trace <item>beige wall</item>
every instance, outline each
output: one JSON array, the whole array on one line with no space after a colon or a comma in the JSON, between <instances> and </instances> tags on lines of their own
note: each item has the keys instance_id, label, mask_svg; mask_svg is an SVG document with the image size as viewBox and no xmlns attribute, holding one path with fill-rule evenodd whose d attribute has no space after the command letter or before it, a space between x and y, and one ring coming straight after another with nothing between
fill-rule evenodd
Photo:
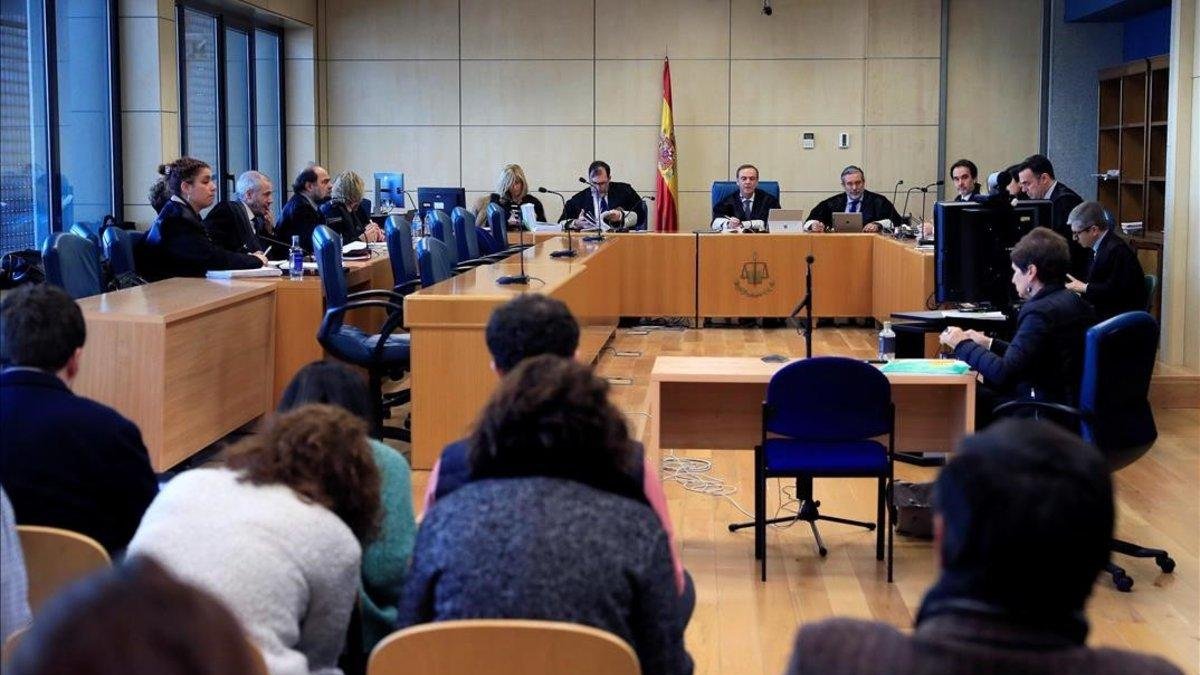
<instances>
[{"instance_id":1,"label":"beige wall","mask_svg":"<svg viewBox=\"0 0 1200 675\"><path fill-rule=\"evenodd\" d=\"M156 217L147 200L148 187L157 179L157 165L179 157L180 144L176 9L172 0L121 0L118 4L120 40L120 71L124 204L125 219L136 222L144 229ZM289 168L316 155L314 30L311 26L316 14L315 0L255 0L250 4L256 13L269 13L268 19L284 24L287 152Z\"/></svg>"},{"instance_id":2,"label":"beige wall","mask_svg":"<svg viewBox=\"0 0 1200 675\"><path fill-rule=\"evenodd\" d=\"M758 0L667 0L649 3L632 0L491 1L487 0L318 0L318 105L321 158L334 171L351 168L363 174L384 170L405 171L407 186L463 185L475 199L494 189L495 177L504 163L520 162L533 184L570 193L581 188L576 179L594 157L610 162L616 179L631 182L643 195L653 194L662 58L671 57L683 227L690 228L708 223L710 182L727 178L742 161L758 164L763 178L781 181L786 207L807 208L836 188L844 164L863 164L870 187L889 194L895 180L928 181L937 176L940 0L775 0L773 17L762 16ZM805 130L816 133L816 150L801 150L800 137ZM542 199L552 219L560 210L557 197ZM836 148L837 134L850 133L850 148Z\"/></svg>"},{"instance_id":3,"label":"beige wall","mask_svg":"<svg viewBox=\"0 0 1200 675\"><path fill-rule=\"evenodd\" d=\"M1038 151L1040 130L1042 0L1012 0L1000 3L983 0L952 0L949 4L949 20L946 128L946 164L964 156L978 164L982 182L990 172L1005 168Z\"/></svg>"},{"instance_id":4,"label":"beige wall","mask_svg":"<svg viewBox=\"0 0 1200 675\"><path fill-rule=\"evenodd\" d=\"M1200 52L1195 45L1200 36L1200 17L1196 0L1176 0L1172 3L1171 70L1169 86L1172 92L1169 112L1165 235L1164 254L1163 339L1160 359L1168 363L1200 370L1200 195L1200 72Z\"/></svg>"}]
</instances>

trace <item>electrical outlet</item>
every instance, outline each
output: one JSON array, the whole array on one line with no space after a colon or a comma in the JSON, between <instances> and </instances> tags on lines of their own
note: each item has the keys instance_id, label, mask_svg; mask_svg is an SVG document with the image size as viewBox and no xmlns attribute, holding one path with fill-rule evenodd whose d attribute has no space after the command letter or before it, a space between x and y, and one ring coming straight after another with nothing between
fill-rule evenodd
<instances>
[{"instance_id":1,"label":"electrical outlet","mask_svg":"<svg viewBox=\"0 0 1200 675\"><path fill-rule=\"evenodd\" d=\"M815 148L815 134L811 132L803 132L801 141L803 149L811 150Z\"/></svg>"},{"instance_id":2,"label":"electrical outlet","mask_svg":"<svg viewBox=\"0 0 1200 675\"><path fill-rule=\"evenodd\" d=\"M848 132L840 132L838 139L838 147L841 149L846 149L850 147L850 136Z\"/></svg>"}]
</instances>

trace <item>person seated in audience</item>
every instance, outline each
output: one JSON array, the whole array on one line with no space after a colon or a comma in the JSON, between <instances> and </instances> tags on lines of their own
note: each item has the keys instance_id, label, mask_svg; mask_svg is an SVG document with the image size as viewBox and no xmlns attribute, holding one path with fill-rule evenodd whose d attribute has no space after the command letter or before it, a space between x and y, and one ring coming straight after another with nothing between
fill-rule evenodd
<instances>
[{"instance_id":1,"label":"person seated in audience","mask_svg":"<svg viewBox=\"0 0 1200 675\"><path fill-rule=\"evenodd\" d=\"M989 337L977 331L950 326L940 335L940 342L950 348L957 359L964 361L983 376L985 385L977 390L977 427L982 428L990 418L993 406L1010 398L1045 400L1075 405L1082 369L1082 357L1085 333L1095 322L1092 306L1064 287L1070 259L1065 240L1048 228L1037 227L1021 238L1011 252L1012 282L1024 304L1019 311L1015 334L1010 342Z\"/></svg>"},{"instance_id":2,"label":"person seated in audience","mask_svg":"<svg viewBox=\"0 0 1200 675\"><path fill-rule=\"evenodd\" d=\"M260 252L243 253L224 250L210 240L199 213L212 205L216 190L211 167L206 163L190 157L184 157L159 167L160 179L172 195L148 231L139 248L138 269L147 280L154 281L172 277L203 277L210 270L251 269L261 267L267 263L267 257Z\"/></svg>"},{"instance_id":3,"label":"person seated in audience","mask_svg":"<svg viewBox=\"0 0 1200 675\"><path fill-rule=\"evenodd\" d=\"M588 180L591 186L576 193L565 203L560 222L576 229L595 228L602 221L605 227L617 229L632 229L638 225L638 210L642 199L629 183L611 181L611 170L607 162L596 160L588 166ZM596 218L595 211L598 204L601 218Z\"/></svg>"},{"instance_id":4,"label":"person seated in audience","mask_svg":"<svg viewBox=\"0 0 1200 675\"><path fill-rule=\"evenodd\" d=\"M519 230L522 226L521 205L526 204L533 205L537 222L547 222L542 203L529 192L529 186L525 173L519 164L507 164L501 171L497 181L496 191L481 199L476 203L477 223L482 226L486 223L487 204L492 203L499 204L508 214L507 224L509 230Z\"/></svg>"},{"instance_id":5,"label":"person seated in audience","mask_svg":"<svg viewBox=\"0 0 1200 675\"><path fill-rule=\"evenodd\" d=\"M735 172L738 188L713 206L711 229L737 232L744 228L762 231L768 227L769 210L780 208L780 200L773 195L758 188L759 176L757 168L750 164L742 164Z\"/></svg>"},{"instance_id":6,"label":"person seated in audience","mask_svg":"<svg viewBox=\"0 0 1200 675\"><path fill-rule=\"evenodd\" d=\"M204 218L204 226L214 244L228 251L245 253L272 252L277 259L286 254L285 247L275 245L267 239L276 239L272 206L274 201L273 186L269 178L260 172L251 170L243 173L237 179L234 199L218 202Z\"/></svg>"},{"instance_id":7,"label":"person seated in audience","mask_svg":"<svg viewBox=\"0 0 1200 675\"><path fill-rule=\"evenodd\" d=\"M950 174L956 193L953 201L960 202L971 202L980 200L980 186L978 182L978 168L971 160L963 158L957 161L951 166Z\"/></svg>"},{"instance_id":8,"label":"person seated in audience","mask_svg":"<svg viewBox=\"0 0 1200 675\"><path fill-rule=\"evenodd\" d=\"M580 333L579 325L567 306L559 300L539 294L527 293L518 296L493 311L485 328L485 337L493 371L502 377L528 358L545 354L574 359L578 349ZM674 533L663 488L655 467L647 462L642 444L633 440L632 452L637 460L630 465L630 479L643 487L644 497L659 517L668 539L677 590L680 596L681 614L686 625L694 609L695 591L691 577L683 568L674 540ZM430 473L422 511L427 513L436 501L446 496L471 480L468 443L465 438L446 445Z\"/></svg>"},{"instance_id":9,"label":"person seated in audience","mask_svg":"<svg viewBox=\"0 0 1200 675\"><path fill-rule=\"evenodd\" d=\"M138 557L73 583L44 606L29 632L23 638L3 672L13 675L222 675L261 673L261 661L235 616L212 595L178 580L150 557Z\"/></svg>"},{"instance_id":10,"label":"person seated in audience","mask_svg":"<svg viewBox=\"0 0 1200 675\"><path fill-rule=\"evenodd\" d=\"M148 192L148 200L157 215L170 200L171 196L170 190L165 181L159 180L155 180Z\"/></svg>"},{"instance_id":11,"label":"person seated in audience","mask_svg":"<svg viewBox=\"0 0 1200 675\"><path fill-rule=\"evenodd\" d=\"M70 386L83 363L86 325L80 308L64 290L52 285L28 285L8 292L0 306L0 360L6 367L0 374L0 481L12 503L18 524L51 526L74 531L95 539L113 556L125 548L159 487L138 427L111 408L72 393Z\"/></svg>"},{"instance_id":12,"label":"person seated in audience","mask_svg":"<svg viewBox=\"0 0 1200 675\"><path fill-rule=\"evenodd\" d=\"M298 174L292 186L293 195L284 205L276 230L281 240L290 245L294 236L298 236L300 245L307 253L312 253L312 234L318 225L326 223L318 205L328 199L332 188L332 182L328 173L322 166L313 163Z\"/></svg>"},{"instance_id":13,"label":"person seated in audience","mask_svg":"<svg viewBox=\"0 0 1200 675\"><path fill-rule=\"evenodd\" d=\"M28 582L21 545L16 529L15 518L11 502L1 486L0 488L0 644L4 643L11 634L26 627L30 621L31 615L28 599Z\"/></svg>"},{"instance_id":14,"label":"person seated in audience","mask_svg":"<svg viewBox=\"0 0 1200 675\"><path fill-rule=\"evenodd\" d=\"M362 546L373 540L379 524L380 478L367 441L365 423L343 409L327 405L305 405L278 417L264 432L234 444L223 467L189 469L170 481L152 504L129 547L130 555L151 555L180 578L214 594L232 609L262 652L272 675L335 674L360 584Z\"/></svg>"},{"instance_id":15,"label":"person seated in audience","mask_svg":"<svg viewBox=\"0 0 1200 675\"><path fill-rule=\"evenodd\" d=\"M381 517L378 536L363 549L359 598L362 615L363 646L367 653L394 629L400 590L410 563L416 529L412 500L411 470L403 455L380 440L368 439L372 457L380 476ZM348 367L332 361L316 361L302 368L291 381L283 393L277 412L285 413L301 405L317 403L338 406L355 415L366 423L370 416L369 394L364 380Z\"/></svg>"},{"instance_id":16,"label":"person seated in audience","mask_svg":"<svg viewBox=\"0 0 1200 675\"><path fill-rule=\"evenodd\" d=\"M1024 190L1021 184L1019 175L1022 167L1020 163L1009 166L1004 172L1008 175L1008 179L1004 186L1010 199L1011 206L1017 206L1019 201L1027 200L1031 198Z\"/></svg>"},{"instance_id":17,"label":"person seated in audience","mask_svg":"<svg viewBox=\"0 0 1200 675\"><path fill-rule=\"evenodd\" d=\"M426 514L418 532L412 567L401 599L400 625L468 618L522 618L576 622L612 632L630 644L638 655L643 673L691 673L693 664L682 643L684 627L673 582L668 537L646 502L642 486L629 476L639 461L620 412L608 401L608 384L578 362L550 354L526 359L503 379L481 414L468 444L472 481L442 499Z\"/></svg>"},{"instance_id":18,"label":"person seated in audience","mask_svg":"<svg viewBox=\"0 0 1200 675\"><path fill-rule=\"evenodd\" d=\"M817 204L810 213L804 229L815 232L822 232L833 226L833 213L862 213L863 232L879 232L882 226L890 227L901 223L901 217L892 204L885 196L866 190L865 175L862 169L851 164L842 170L840 178L843 189L843 193L832 196Z\"/></svg>"},{"instance_id":19,"label":"person seated in audience","mask_svg":"<svg viewBox=\"0 0 1200 675\"><path fill-rule=\"evenodd\" d=\"M1024 675L1097 675L1135 673L1142 675L1181 675L1181 671L1160 657L1107 648L1088 648L1085 643L1089 627L1083 611L1098 576L1109 560L1115 508L1109 469L1102 454L1076 436L1047 421L1009 419L964 440L939 475L934 486L934 544L941 575L923 599L912 636L883 623L839 617L804 626L797 632L788 675L819 673L839 675L887 673L902 674L976 675L980 673L1020 673Z\"/></svg>"},{"instance_id":20,"label":"person seated in audience","mask_svg":"<svg viewBox=\"0 0 1200 675\"><path fill-rule=\"evenodd\" d=\"M343 244L358 240L369 242L382 242L385 238L383 231L379 225L368 219L364 220L360 217L358 208L363 201L364 191L364 180L354 171L344 171L332 182L331 199L321 204L319 208L327 226L341 235Z\"/></svg>"},{"instance_id":21,"label":"person seated in audience","mask_svg":"<svg viewBox=\"0 0 1200 675\"><path fill-rule=\"evenodd\" d=\"M1103 208L1098 202L1090 201L1076 206L1068 215L1068 222L1075 240L1082 246L1093 251L1086 282L1069 275L1066 287L1084 298L1094 307L1099 322L1125 312L1146 310L1147 292L1143 270L1132 247L1112 230Z\"/></svg>"}]
</instances>

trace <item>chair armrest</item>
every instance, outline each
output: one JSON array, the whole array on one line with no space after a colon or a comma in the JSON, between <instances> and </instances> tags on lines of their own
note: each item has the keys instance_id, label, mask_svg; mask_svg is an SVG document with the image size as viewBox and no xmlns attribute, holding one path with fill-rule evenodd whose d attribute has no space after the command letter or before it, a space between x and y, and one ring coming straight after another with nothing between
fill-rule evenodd
<instances>
[{"instance_id":1,"label":"chair armrest","mask_svg":"<svg viewBox=\"0 0 1200 675\"><path fill-rule=\"evenodd\" d=\"M352 302L360 299L371 298L386 298L389 300L400 303L403 303L403 296L393 290L379 289L372 289L348 294L347 299Z\"/></svg>"},{"instance_id":2,"label":"chair armrest","mask_svg":"<svg viewBox=\"0 0 1200 675\"><path fill-rule=\"evenodd\" d=\"M325 314L318 332L318 340L324 347L326 338L332 333L336 323L340 324L342 316L352 310L377 307L391 310L383 327L389 329L386 333L381 331L374 356L374 361L378 361L378 352L382 349L381 345L395 328L403 322L403 306L395 303L378 300L358 300L342 306L329 309Z\"/></svg>"},{"instance_id":3,"label":"chair armrest","mask_svg":"<svg viewBox=\"0 0 1200 675\"><path fill-rule=\"evenodd\" d=\"M422 287L421 281L418 279L414 279L398 284L393 288L393 293L397 294L403 297L414 292Z\"/></svg>"},{"instance_id":4,"label":"chair armrest","mask_svg":"<svg viewBox=\"0 0 1200 675\"><path fill-rule=\"evenodd\" d=\"M1063 414L1084 421L1090 421L1090 416L1080 409L1063 404L1045 401L1023 400L1005 402L993 409L993 415L997 417L1009 415L1022 410L1030 409Z\"/></svg>"}]
</instances>

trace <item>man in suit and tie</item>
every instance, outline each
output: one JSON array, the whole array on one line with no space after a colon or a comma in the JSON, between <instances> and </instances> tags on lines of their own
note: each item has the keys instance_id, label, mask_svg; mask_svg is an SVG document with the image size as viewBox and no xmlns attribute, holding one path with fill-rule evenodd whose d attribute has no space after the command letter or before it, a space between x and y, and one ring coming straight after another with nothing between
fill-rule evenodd
<instances>
[{"instance_id":1,"label":"man in suit and tie","mask_svg":"<svg viewBox=\"0 0 1200 675\"><path fill-rule=\"evenodd\" d=\"M980 194L980 186L977 180L978 174L977 166L970 160L965 158L957 161L951 166L950 172L951 178L956 190L956 194L953 201L961 202L984 201Z\"/></svg>"},{"instance_id":2,"label":"man in suit and tie","mask_svg":"<svg viewBox=\"0 0 1200 675\"><path fill-rule=\"evenodd\" d=\"M74 394L70 387L80 368L87 328L79 305L60 288L47 284L24 286L8 293L0 307L0 403L0 479L13 504L18 524L51 526L76 531L97 540L111 555L125 549L158 488L138 426L109 407Z\"/></svg>"},{"instance_id":3,"label":"man in suit and tie","mask_svg":"<svg viewBox=\"0 0 1200 675\"><path fill-rule=\"evenodd\" d=\"M862 213L863 232L878 232L882 225L897 225L902 219L890 201L884 196L865 189L865 174L861 168L852 165L846 167L841 174L841 181L844 192L826 199L819 203L811 212L805 226L807 231L822 232L832 226L833 213Z\"/></svg>"},{"instance_id":4,"label":"man in suit and tie","mask_svg":"<svg viewBox=\"0 0 1200 675\"><path fill-rule=\"evenodd\" d=\"M588 177L591 187L580 191L565 203L560 222L581 229L596 226L595 210L598 204L601 219L607 228L624 229L632 229L645 223L639 223L639 212L642 199L629 183L612 182L610 166L604 161L594 161L588 168Z\"/></svg>"},{"instance_id":5,"label":"man in suit and tie","mask_svg":"<svg viewBox=\"0 0 1200 675\"><path fill-rule=\"evenodd\" d=\"M750 164L742 164L736 171L738 189L732 192L713 206L712 230L740 231L744 228L760 231L766 229L770 210L780 208L780 202L778 198L758 188L759 176L757 168Z\"/></svg>"},{"instance_id":6,"label":"man in suit and tie","mask_svg":"<svg viewBox=\"0 0 1200 675\"><path fill-rule=\"evenodd\" d=\"M1112 230L1101 205L1096 202L1083 202L1069 213L1068 222L1075 240L1082 246L1093 251L1086 283L1069 274L1066 288L1079 294L1093 306L1098 320L1102 321L1125 312L1144 310L1148 302L1143 271L1131 246Z\"/></svg>"},{"instance_id":7,"label":"man in suit and tie","mask_svg":"<svg viewBox=\"0 0 1200 675\"><path fill-rule=\"evenodd\" d=\"M281 240L290 245L292 236L299 236L301 246L307 254L312 252L312 234L317 226L326 222L317 205L329 198L332 187L332 181L326 169L316 164L311 164L299 173L292 186L294 194L283 207L281 217L276 230Z\"/></svg>"},{"instance_id":8,"label":"man in suit and tie","mask_svg":"<svg viewBox=\"0 0 1200 675\"><path fill-rule=\"evenodd\" d=\"M244 253L266 252L271 249L272 243L259 237L276 238L273 211L273 184L264 174L251 170L240 175L235 186L236 193L234 199L222 201L212 208L204 220L204 227L213 243L225 250ZM278 258L284 254L279 245L274 252Z\"/></svg>"},{"instance_id":9,"label":"man in suit and tie","mask_svg":"<svg viewBox=\"0 0 1200 675\"><path fill-rule=\"evenodd\" d=\"M1068 240L1071 258L1070 273L1079 279L1086 276L1090 260L1088 251L1073 239L1071 229L1067 222L1069 215L1074 208L1083 202L1082 198L1072 189L1056 180L1052 163L1045 155L1036 154L1028 157L1020 166L1018 175L1020 186L1029 199L1052 201L1053 207L1053 221L1049 227Z\"/></svg>"}]
</instances>

